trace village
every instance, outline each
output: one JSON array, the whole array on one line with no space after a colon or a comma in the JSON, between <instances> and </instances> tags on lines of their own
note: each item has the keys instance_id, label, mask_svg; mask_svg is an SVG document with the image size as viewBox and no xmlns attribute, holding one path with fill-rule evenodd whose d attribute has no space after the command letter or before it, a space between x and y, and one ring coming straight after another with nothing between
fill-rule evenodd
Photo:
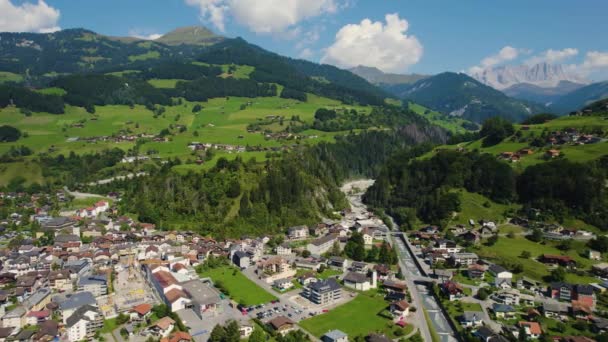
<instances>
[{"instance_id":1,"label":"village","mask_svg":"<svg viewBox=\"0 0 608 342\"><path fill-rule=\"evenodd\" d=\"M3 203L18 204L19 212L9 213L1 223L1 249L0 340L46 340L79 341L87 339L123 340L208 341L214 328L237 322L242 339L257 329L283 335L301 329L316 340L342 342L359 336L371 341L393 341L420 334L423 338L436 334L448 342L468 333L482 341L507 341L508 336L536 339L545 334L560 333L560 341L573 341L566 332L576 336L577 323L598 333L608 330L608 320L596 315L599 299L608 287L608 264L601 263L602 253L590 249L585 257L594 262L592 269L583 271L598 280L590 284L537 279L516 275L517 271L480 257L470 249L500 234L495 222L470 220L469 225L455 225L444 234L434 225L404 234L393 229L359 202L351 209L337 213L340 219L323 221L315 225L286 227L283 234L218 240L189 231L167 231L120 214L118 207L110 202L121 200L117 194L75 210L58 210L60 204L70 202L70 195L59 191L50 194L1 193ZM587 241L596 237L594 233L548 224L539 229L545 239ZM543 254L534 261L551 270L582 271L573 257L557 254ZM355 312L356 317L377 320L373 325L360 328L352 325L352 310L360 310L361 303L376 305L380 312ZM446 318L447 327L427 325L425 315L429 311ZM513 218L510 222L529 234L532 223L525 219ZM440 309L428 304L432 296ZM542 326L550 326L554 331L544 331Z\"/></svg>"}]
</instances>

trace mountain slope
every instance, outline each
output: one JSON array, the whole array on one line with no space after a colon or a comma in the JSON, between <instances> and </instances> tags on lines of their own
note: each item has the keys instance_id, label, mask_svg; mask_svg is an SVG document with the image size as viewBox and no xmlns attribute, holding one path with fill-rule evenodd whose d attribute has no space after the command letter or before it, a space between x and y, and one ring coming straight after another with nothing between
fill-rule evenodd
<instances>
[{"instance_id":1,"label":"mountain slope","mask_svg":"<svg viewBox=\"0 0 608 342\"><path fill-rule=\"evenodd\" d=\"M503 93L511 97L523 100L535 102L547 105L557 100L558 98L585 86L583 84L566 81L560 81L557 86L549 88L542 87L528 83L521 83L513 85L503 90Z\"/></svg>"},{"instance_id":2,"label":"mountain slope","mask_svg":"<svg viewBox=\"0 0 608 342\"><path fill-rule=\"evenodd\" d=\"M608 81L594 83L584 87L580 88L561 97L551 104L551 109L560 113L565 113L577 110L595 101L603 99L608 97Z\"/></svg>"},{"instance_id":3,"label":"mountain slope","mask_svg":"<svg viewBox=\"0 0 608 342\"><path fill-rule=\"evenodd\" d=\"M525 65L512 66L514 65L506 65L486 69L471 75L475 79L498 90L502 90L518 84L524 83L546 88L552 88L558 86L561 81L565 81L582 84L587 84L588 82L580 77L569 73L565 70L562 65L555 65L547 63L539 63L531 66Z\"/></svg>"},{"instance_id":4,"label":"mountain slope","mask_svg":"<svg viewBox=\"0 0 608 342\"><path fill-rule=\"evenodd\" d=\"M155 40L157 42L169 45L208 45L216 43L223 40L224 38L217 35L207 28L198 26L191 26L176 29Z\"/></svg>"},{"instance_id":5,"label":"mountain slope","mask_svg":"<svg viewBox=\"0 0 608 342\"><path fill-rule=\"evenodd\" d=\"M500 116L513 121L518 121L530 115L544 110L543 106L514 99L464 74L447 72L417 82L408 87L399 90L400 97L414 101L434 110L453 116L461 117L479 123L490 117Z\"/></svg>"},{"instance_id":6,"label":"mountain slope","mask_svg":"<svg viewBox=\"0 0 608 342\"><path fill-rule=\"evenodd\" d=\"M383 85L410 84L415 82L429 77L428 75L414 74L394 74L386 73L374 67L359 66L349 69L349 71L365 79L372 84Z\"/></svg>"}]
</instances>

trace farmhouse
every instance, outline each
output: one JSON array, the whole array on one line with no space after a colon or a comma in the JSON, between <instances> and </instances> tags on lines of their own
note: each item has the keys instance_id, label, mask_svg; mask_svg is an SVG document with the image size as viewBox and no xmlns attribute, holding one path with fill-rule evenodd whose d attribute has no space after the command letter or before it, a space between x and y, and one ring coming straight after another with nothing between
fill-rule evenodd
<instances>
[{"instance_id":1,"label":"farmhouse","mask_svg":"<svg viewBox=\"0 0 608 342\"><path fill-rule=\"evenodd\" d=\"M296 329L295 323L288 318L284 316L278 316L267 323L271 329L272 329L279 334L283 335L283 336L290 332Z\"/></svg>"},{"instance_id":2,"label":"farmhouse","mask_svg":"<svg viewBox=\"0 0 608 342\"><path fill-rule=\"evenodd\" d=\"M543 254L539 259L539 261L545 264L553 265L557 265L568 268L575 268L576 266L576 261L569 256L555 255Z\"/></svg>"}]
</instances>

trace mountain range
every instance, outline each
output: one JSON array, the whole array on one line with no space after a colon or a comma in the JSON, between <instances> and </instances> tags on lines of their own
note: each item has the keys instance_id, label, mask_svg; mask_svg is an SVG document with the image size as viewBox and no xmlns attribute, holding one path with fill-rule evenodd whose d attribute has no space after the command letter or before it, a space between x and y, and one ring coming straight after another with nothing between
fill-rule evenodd
<instances>
[{"instance_id":1,"label":"mountain range","mask_svg":"<svg viewBox=\"0 0 608 342\"><path fill-rule=\"evenodd\" d=\"M349 71L365 79L369 82L376 85L385 86L395 85L402 84L410 84L425 78L429 78L429 75L417 74L399 74L385 73L377 68L373 67L361 66L362 65L349 69Z\"/></svg>"},{"instance_id":2,"label":"mountain range","mask_svg":"<svg viewBox=\"0 0 608 342\"><path fill-rule=\"evenodd\" d=\"M567 72L562 65L557 64L555 65L544 62L533 65L506 65L488 68L482 71L470 75L477 80L498 90L504 90L516 85L523 84L528 84L544 88L554 88L564 81L584 85L590 82L581 77L572 73Z\"/></svg>"}]
</instances>

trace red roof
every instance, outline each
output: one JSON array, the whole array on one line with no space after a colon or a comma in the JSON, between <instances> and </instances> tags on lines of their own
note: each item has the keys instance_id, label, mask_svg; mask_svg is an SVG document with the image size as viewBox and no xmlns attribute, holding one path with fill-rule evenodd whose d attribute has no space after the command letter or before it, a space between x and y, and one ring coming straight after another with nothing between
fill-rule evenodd
<instances>
[{"instance_id":1,"label":"red roof","mask_svg":"<svg viewBox=\"0 0 608 342\"><path fill-rule=\"evenodd\" d=\"M51 313L49 310L42 310L40 311L30 311L27 315L27 317L35 317L39 319L42 318L46 318L50 317Z\"/></svg>"},{"instance_id":2,"label":"red roof","mask_svg":"<svg viewBox=\"0 0 608 342\"><path fill-rule=\"evenodd\" d=\"M529 330L530 334L538 335L542 334L542 330L540 324L536 322L528 322L522 321L518 324L522 327L527 327Z\"/></svg>"},{"instance_id":3,"label":"red roof","mask_svg":"<svg viewBox=\"0 0 608 342\"><path fill-rule=\"evenodd\" d=\"M152 306L151 304L143 303L145 304L136 305L138 306L133 307L132 311L133 311L143 316L150 312L152 308Z\"/></svg>"},{"instance_id":4,"label":"red roof","mask_svg":"<svg viewBox=\"0 0 608 342\"><path fill-rule=\"evenodd\" d=\"M162 288L165 288L178 283L176 279L168 272L164 271L160 271L153 273L153 275L156 279Z\"/></svg>"}]
</instances>

